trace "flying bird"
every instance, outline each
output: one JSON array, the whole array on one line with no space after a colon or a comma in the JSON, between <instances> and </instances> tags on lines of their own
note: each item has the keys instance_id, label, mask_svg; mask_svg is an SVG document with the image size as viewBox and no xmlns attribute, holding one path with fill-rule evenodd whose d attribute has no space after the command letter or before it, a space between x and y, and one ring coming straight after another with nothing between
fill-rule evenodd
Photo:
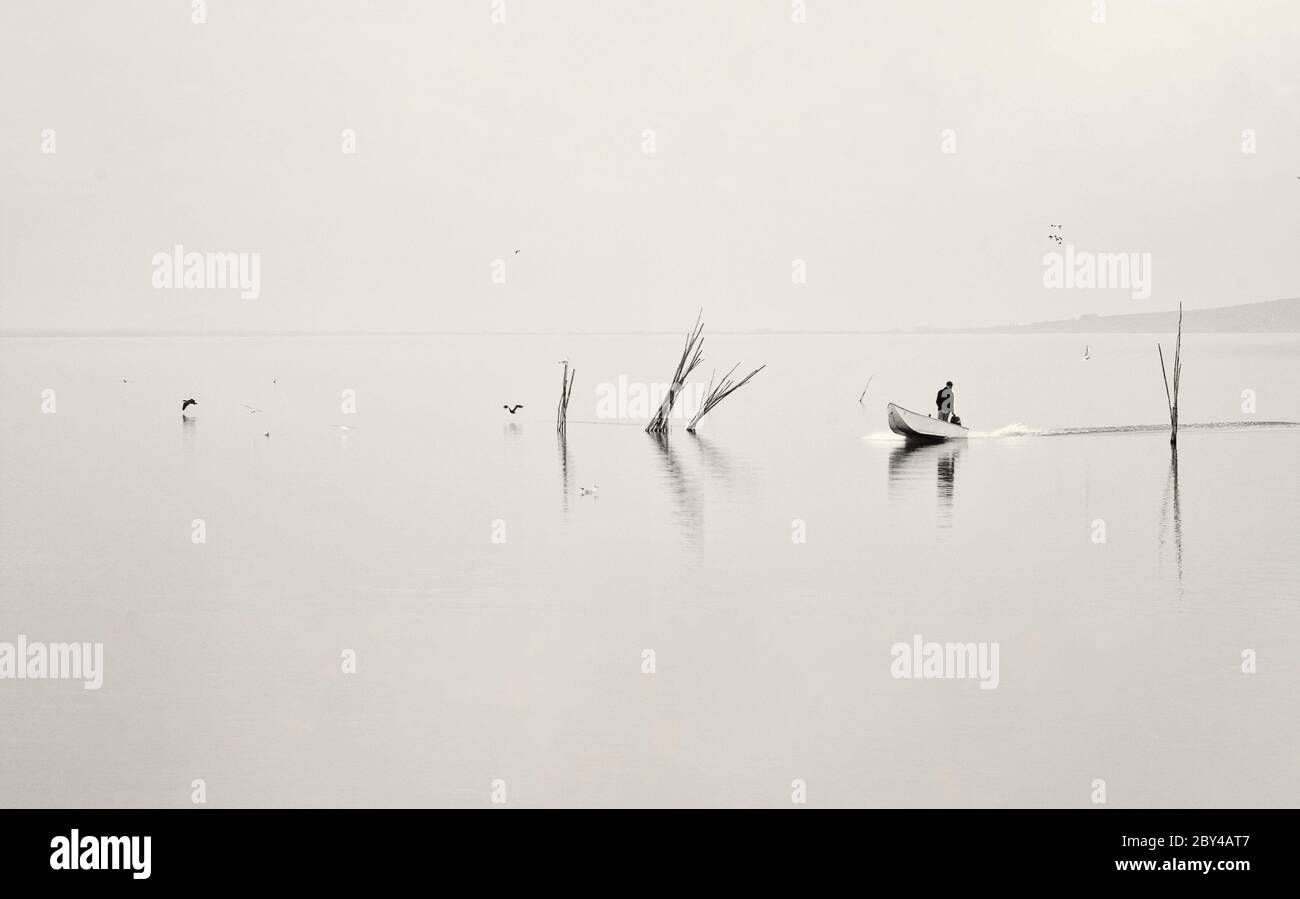
<instances>
[{"instance_id":1,"label":"flying bird","mask_svg":"<svg viewBox=\"0 0 1300 899\"><path fill-rule=\"evenodd\" d=\"M254 408L247 404L243 404L245 409L250 413L258 413L262 412L262 410Z\"/></svg>"},{"instance_id":2,"label":"flying bird","mask_svg":"<svg viewBox=\"0 0 1300 899\"><path fill-rule=\"evenodd\" d=\"M197 400L190 398L183 401L182 406L182 412L184 413L187 408L191 405L197 405Z\"/></svg>"},{"instance_id":3,"label":"flying bird","mask_svg":"<svg viewBox=\"0 0 1300 899\"><path fill-rule=\"evenodd\" d=\"M596 495L598 490L598 485L594 485L591 487L580 487L580 496L591 495Z\"/></svg>"},{"instance_id":4,"label":"flying bird","mask_svg":"<svg viewBox=\"0 0 1300 899\"><path fill-rule=\"evenodd\" d=\"M523 407L523 404L517 404L512 407L508 405L503 405L503 408L511 414L515 414L517 410Z\"/></svg>"}]
</instances>

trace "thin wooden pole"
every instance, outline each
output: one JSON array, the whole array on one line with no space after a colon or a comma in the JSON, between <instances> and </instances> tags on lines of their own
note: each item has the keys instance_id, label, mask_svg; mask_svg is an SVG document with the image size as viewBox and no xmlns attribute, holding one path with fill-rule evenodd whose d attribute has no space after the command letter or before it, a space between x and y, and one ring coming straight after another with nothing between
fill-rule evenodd
<instances>
[{"instance_id":1,"label":"thin wooden pole","mask_svg":"<svg viewBox=\"0 0 1300 899\"><path fill-rule=\"evenodd\" d=\"M1162 345L1158 344L1158 351L1159 353L1163 380L1167 399L1167 408L1172 409L1172 399L1163 357Z\"/></svg>"},{"instance_id":2,"label":"thin wooden pole","mask_svg":"<svg viewBox=\"0 0 1300 899\"><path fill-rule=\"evenodd\" d=\"M557 431L565 430L567 423L567 410L571 394L573 382L576 377L576 367L571 374L566 361L562 375L561 393L557 408Z\"/></svg>"},{"instance_id":3,"label":"thin wooden pole","mask_svg":"<svg viewBox=\"0 0 1300 899\"><path fill-rule=\"evenodd\" d=\"M1176 446L1178 425L1178 405L1181 374L1181 329L1183 314L1180 302L1173 369L1173 382L1171 391L1169 378L1163 357L1163 347L1158 343L1158 350L1170 417L1171 429L1170 444Z\"/></svg>"},{"instance_id":4,"label":"thin wooden pole","mask_svg":"<svg viewBox=\"0 0 1300 899\"><path fill-rule=\"evenodd\" d=\"M1178 422L1179 394L1181 375L1181 341L1182 305L1180 301L1173 378L1173 396L1171 410L1171 445L1176 445L1177 440Z\"/></svg>"}]
</instances>

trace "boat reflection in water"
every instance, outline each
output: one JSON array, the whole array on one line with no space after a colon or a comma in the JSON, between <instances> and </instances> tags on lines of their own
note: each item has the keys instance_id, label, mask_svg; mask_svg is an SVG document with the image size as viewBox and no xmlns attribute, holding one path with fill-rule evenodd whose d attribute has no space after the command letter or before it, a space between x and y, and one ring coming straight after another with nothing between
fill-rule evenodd
<instances>
[{"instance_id":1,"label":"boat reflection in water","mask_svg":"<svg viewBox=\"0 0 1300 899\"><path fill-rule=\"evenodd\" d=\"M941 522L945 527L950 526L955 489L955 481L958 459L963 445L959 443L942 443L929 445L905 444L892 449L889 459L889 487L918 487L934 479Z\"/></svg>"}]
</instances>

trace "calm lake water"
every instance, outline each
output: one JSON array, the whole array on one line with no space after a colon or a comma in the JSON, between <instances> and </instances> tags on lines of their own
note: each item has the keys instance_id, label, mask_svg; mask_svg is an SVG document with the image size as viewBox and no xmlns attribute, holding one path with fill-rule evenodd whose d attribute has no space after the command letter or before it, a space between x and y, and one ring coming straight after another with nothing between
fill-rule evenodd
<instances>
[{"instance_id":1,"label":"calm lake water","mask_svg":"<svg viewBox=\"0 0 1300 899\"><path fill-rule=\"evenodd\" d=\"M1227 424L1182 432L1175 473L1166 432L1122 429L1167 422L1154 336L706 336L703 381L714 367L769 367L710 414L696 435L647 436L640 422L597 417L598 385L667 380L680 352L680 336L0 340L0 640L103 642L103 689L68 681L0 680L0 806L187 806L201 777L211 806L487 806L499 778L511 805L789 805L795 779L814 806L1088 806L1100 778L1110 806L1294 806L1300 802L1300 565L1300 428L1258 424L1300 421L1300 335L1185 337L1182 421ZM1000 683L893 678L891 645L924 640L999 643ZM927 413L946 379L974 436L963 445L906 450L884 425L887 400ZM566 440L553 427L563 357L578 369ZM182 423L179 401L197 398L196 421ZM356 674L341 671L344 650L356 652ZM56 412L42 414L44 389L54 390ZM1255 652L1256 674L1242 673L1244 650ZM192 542L194 519L203 519L207 543Z\"/></svg>"}]
</instances>

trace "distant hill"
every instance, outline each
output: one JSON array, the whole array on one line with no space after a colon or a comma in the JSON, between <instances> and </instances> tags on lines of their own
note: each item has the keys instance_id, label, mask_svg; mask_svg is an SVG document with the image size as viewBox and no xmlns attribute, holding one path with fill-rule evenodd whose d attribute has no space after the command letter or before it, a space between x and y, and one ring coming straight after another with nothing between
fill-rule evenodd
<instances>
[{"instance_id":1,"label":"distant hill","mask_svg":"<svg viewBox=\"0 0 1300 899\"><path fill-rule=\"evenodd\" d=\"M1300 297L1296 297L1234 306L1184 311L1183 331L1195 333L1300 333ZM1116 315L1086 315L1075 319L955 330L942 329L948 333L1169 333L1177 328L1178 309L1157 312ZM917 331L934 333L940 330L927 328Z\"/></svg>"}]
</instances>

